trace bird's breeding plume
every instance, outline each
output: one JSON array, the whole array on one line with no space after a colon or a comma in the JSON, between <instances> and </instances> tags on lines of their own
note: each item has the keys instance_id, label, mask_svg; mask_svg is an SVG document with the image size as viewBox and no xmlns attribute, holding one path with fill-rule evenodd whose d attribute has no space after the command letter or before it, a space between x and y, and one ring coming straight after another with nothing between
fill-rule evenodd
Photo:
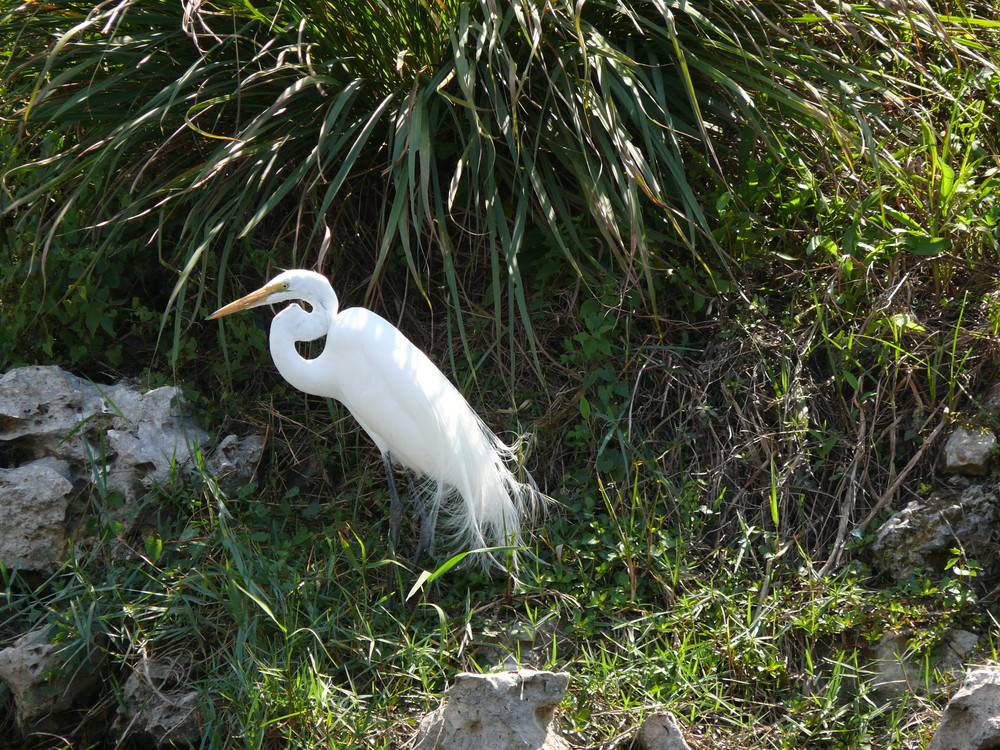
<instances>
[{"instance_id":1,"label":"bird's breeding plume","mask_svg":"<svg viewBox=\"0 0 1000 750\"><path fill-rule=\"evenodd\" d=\"M520 546L521 519L541 496L529 478L522 484L510 470L516 464L515 450L498 439L472 409L464 397L426 355L385 319L362 307L339 311L338 299L327 278L315 272L291 269L277 276L265 286L211 314L209 320L257 306L293 300L304 300L312 309L308 312L295 303L276 314L270 329L270 352L279 372L294 387L309 394L333 398L343 403L381 451L393 500L390 523L392 544L396 545L402 510L392 473L391 462L399 464L423 480L412 486L423 519L416 555L432 546L438 514L443 508L442 522L457 550ZM315 340L326 336L324 351L312 360L299 355L294 342ZM485 566L501 563L493 552L485 552L481 558Z\"/></svg>"}]
</instances>

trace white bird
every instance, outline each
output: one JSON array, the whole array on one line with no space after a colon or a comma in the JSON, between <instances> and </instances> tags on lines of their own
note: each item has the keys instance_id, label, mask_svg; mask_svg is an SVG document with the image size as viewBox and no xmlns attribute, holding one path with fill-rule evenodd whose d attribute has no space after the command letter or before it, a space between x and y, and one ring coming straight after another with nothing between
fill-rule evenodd
<instances>
[{"instance_id":1,"label":"white bird","mask_svg":"<svg viewBox=\"0 0 1000 750\"><path fill-rule=\"evenodd\" d=\"M453 548L472 550L521 546L521 519L541 496L528 476L527 483L519 482L509 467L516 464L515 447L507 446L487 427L448 378L403 333L376 313L358 306L340 311L337 296L326 276L305 269L282 272L263 287L215 311L209 320L258 306L292 300L305 301L311 308L310 312L293 303L277 314L270 327L270 353L281 376L297 389L309 394L336 399L348 409L381 452L392 498L389 535L395 548L402 510L392 471L393 461L424 480L415 488L423 519L415 558L432 546L439 509L444 508L443 525L449 531ZM326 336L323 352L311 360L300 355L294 343L315 340ZM491 563L503 567L495 555L488 550L480 556L485 568Z\"/></svg>"}]
</instances>

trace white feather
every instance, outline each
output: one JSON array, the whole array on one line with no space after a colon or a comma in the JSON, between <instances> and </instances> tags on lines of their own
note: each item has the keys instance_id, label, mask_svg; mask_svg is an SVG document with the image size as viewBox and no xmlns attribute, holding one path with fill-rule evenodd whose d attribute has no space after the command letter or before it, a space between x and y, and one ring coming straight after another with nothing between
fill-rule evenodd
<instances>
[{"instance_id":1,"label":"white feather","mask_svg":"<svg viewBox=\"0 0 1000 750\"><path fill-rule=\"evenodd\" d=\"M521 545L522 518L541 496L530 480L522 484L510 469L517 466L515 449L499 440L473 411L464 397L433 363L392 324L369 310L353 307L340 312L336 295L324 275L297 269L280 274L265 287L215 313L212 318L262 304L301 299L313 307L309 313L294 303L276 315L270 330L270 352L281 375L296 388L310 394L333 398L344 404L383 454L419 477L416 495L433 519L439 512L453 550ZM310 341L326 336L323 352L311 360L301 356L295 346L296 341ZM482 562L500 563L494 555L485 554Z\"/></svg>"}]
</instances>

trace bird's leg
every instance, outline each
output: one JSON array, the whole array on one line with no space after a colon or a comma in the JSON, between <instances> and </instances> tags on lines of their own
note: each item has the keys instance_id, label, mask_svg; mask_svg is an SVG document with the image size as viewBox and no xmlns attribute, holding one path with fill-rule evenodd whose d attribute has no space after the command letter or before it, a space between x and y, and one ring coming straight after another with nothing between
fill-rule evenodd
<instances>
[{"instance_id":1,"label":"bird's leg","mask_svg":"<svg viewBox=\"0 0 1000 750\"><path fill-rule=\"evenodd\" d=\"M403 512L403 505L398 493L392 465L388 453L381 453L391 497L390 512L390 537L391 553L394 559L398 559L397 550L399 542L399 536ZM400 604L406 606L406 593L401 566L390 565L386 567L386 586L395 590ZM392 598L388 602L392 607Z\"/></svg>"},{"instance_id":2,"label":"bird's leg","mask_svg":"<svg viewBox=\"0 0 1000 750\"><path fill-rule=\"evenodd\" d=\"M391 498L390 513L390 542L394 555L398 546L403 507L398 493L390 460L387 453L382 453L383 462L386 473Z\"/></svg>"},{"instance_id":3,"label":"bird's leg","mask_svg":"<svg viewBox=\"0 0 1000 750\"><path fill-rule=\"evenodd\" d=\"M415 567L419 559L423 553L432 551L436 527L436 522L440 505L440 499L433 499L428 503L429 507L425 507L423 503L421 504L420 513L421 522L418 543L416 550L411 561L411 566Z\"/></svg>"}]
</instances>

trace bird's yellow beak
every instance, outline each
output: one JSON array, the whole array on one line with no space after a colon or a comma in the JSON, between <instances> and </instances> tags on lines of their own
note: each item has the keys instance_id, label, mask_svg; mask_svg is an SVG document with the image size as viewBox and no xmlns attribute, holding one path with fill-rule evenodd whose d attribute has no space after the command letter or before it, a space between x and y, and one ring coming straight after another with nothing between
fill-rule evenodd
<instances>
[{"instance_id":1,"label":"bird's yellow beak","mask_svg":"<svg viewBox=\"0 0 1000 750\"><path fill-rule=\"evenodd\" d=\"M276 285L268 285L257 290L219 309L207 317L206 320L212 320L238 312L243 310L261 305L266 304L268 297L279 290Z\"/></svg>"}]
</instances>

